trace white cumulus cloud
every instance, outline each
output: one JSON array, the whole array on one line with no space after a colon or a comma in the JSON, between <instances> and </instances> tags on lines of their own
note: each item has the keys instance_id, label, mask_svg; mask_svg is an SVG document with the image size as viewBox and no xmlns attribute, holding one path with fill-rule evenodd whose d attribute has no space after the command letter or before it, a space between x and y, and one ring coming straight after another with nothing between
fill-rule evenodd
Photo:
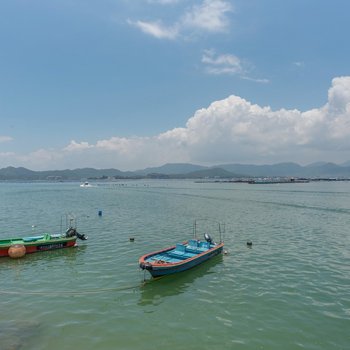
<instances>
[{"instance_id":1,"label":"white cumulus cloud","mask_svg":"<svg viewBox=\"0 0 350 350\"><path fill-rule=\"evenodd\" d=\"M178 33L178 29L176 25L172 27L163 25L161 21L150 22L142 21L139 20L134 22L128 19L128 23L133 25L137 27L143 32L152 36L159 39L174 39L177 37Z\"/></svg>"},{"instance_id":2,"label":"white cumulus cloud","mask_svg":"<svg viewBox=\"0 0 350 350\"><path fill-rule=\"evenodd\" d=\"M229 26L229 22L228 13L233 11L233 8L230 2L222 0L204 0L204 1L185 10L183 14L171 24L164 24L162 20L158 19L150 21L140 20L130 20L126 21L131 25L135 26L145 33L159 39L174 39L188 32L196 31L203 32L223 32L228 30ZM165 0L161 1L151 1L154 3L158 3L165 4L174 3L177 1Z\"/></svg>"},{"instance_id":3,"label":"white cumulus cloud","mask_svg":"<svg viewBox=\"0 0 350 350\"><path fill-rule=\"evenodd\" d=\"M201 164L210 164L241 162L246 163L273 163L287 161L295 161L301 163L310 163L319 160L341 162L349 160L350 148L350 76L333 78L328 94L327 104L311 110L301 111L294 109L284 109L274 110L268 106L261 106L234 95L212 103L207 107L197 110L184 127L178 127L150 137L120 137L116 136L94 143L71 141L69 145L61 150L39 150L27 155L18 155L11 153L0 153L0 161L10 165L25 166L35 169L75 168L88 166L98 168L113 167L123 170L133 170L163 164L167 162L189 162Z\"/></svg>"},{"instance_id":4,"label":"white cumulus cloud","mask_svg":"<svg viewBox=\"0 0 350 350\"><path fill-rule=\"evenodd\" d=\"M94 147L88 144L90 143L86 142L79 142L81 143L74 141L76 140L72 140L69 145L64 148L64 151L70 152L81 151L88 149Z\"/></svg>"},{"instance_id":5,"label":"white cumulus cloud","mask_svg":"<svg viewBox=\"0 0 350 350\"><path fill-rule=\"evenodd\" d=\"M252 81L258 83L269 83L269 80L264 78L264 79L255 78L251 76L249 64L245 63L238 56L231 54L218 54L212 49L208 50L205 50L202 56L202 62L206 73L214 75L228 75L237 76L242 79Z\"/></svg>"},{"instance_id":6,"label":"white cumulus cloud","mask_svg":"<svg viewBox=\"0 0 350 350\"><path fill-rule=\"evenodd\" d=\"M217 55L214 50L206 50L202 57L202 62L205 66L206 71L210 74L243 74L244 70L240 58L236 56L231 54L227 54Z\"/></svg>"},{"instance_id":7,"label":"white cumulus cloud","mask_svg":"<svg viewBox=\"0 0 350 350\"><path fill-rule=\"evenodd\" d=\"M2 143L9 142L13 140L13 138L9 136L1 136L0 134L0 143Z\"/></svg>"},{"instance_id":8,"label":"white cumulus cloud","mask_svg":"<svg viewBox=\"0 0 350 350\"><path fill-rule=\"evenodd\" d=\"M233 11L233 7L229 2L221 0L205 0L201 4L193 6L193 8L183 15L181 22L185 27L196 28L210 32L219 32L226 31L229 26L229 20L226 14Z\"/></svg>"}]
</instances>

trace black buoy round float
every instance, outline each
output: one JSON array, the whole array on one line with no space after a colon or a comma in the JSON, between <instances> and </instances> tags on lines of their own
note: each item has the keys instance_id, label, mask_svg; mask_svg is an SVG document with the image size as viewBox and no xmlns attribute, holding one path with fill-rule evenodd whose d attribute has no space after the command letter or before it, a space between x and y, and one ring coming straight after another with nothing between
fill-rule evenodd
<instances>
[{"instance_id":1,"label":"black buoy round float","mask_svg":"<svg viewBox=\"0 0 350 350\"><path fill-rule=\"evenodd\" d=\"M246 244L247 244L248 247L252 247L252 241L248 240Z\"/></svg>"},{"instance_id":2,"label":"black buoy round float","mask_svg":"<svg viewBox=\"0 0 350 350\"><path fill-rule=\"evenodd\" d=\"M134 242L135 240L135 238L134 237L130 237L129 240L130 242Z\"/></svg>"}]
</instances>

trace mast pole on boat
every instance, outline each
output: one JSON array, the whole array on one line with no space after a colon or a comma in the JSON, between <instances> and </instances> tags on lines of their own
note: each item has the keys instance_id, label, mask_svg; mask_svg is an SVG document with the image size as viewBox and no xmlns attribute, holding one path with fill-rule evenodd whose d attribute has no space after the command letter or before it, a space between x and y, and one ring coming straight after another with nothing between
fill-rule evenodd
<instances>
[{"instance_id":1,"label":"mast pole on boat","mask_svg":"<svg viewBox=\"0 0 350 350\"><path fill-rule=\"evenodd\" d=\"M225 232L225 223L222 224L222 226L219 222L219 227L220 243L224 242L223 241L223 235Z\"/></svg>"},{"instance_id":2,"label":"mast pole on boat","mask_svg":"<svg viewBox=\"0 0 350 350\"><path fill-rule=\"evenodd\" d=\"M62 235L63 220L63 215L61 215L60 229L60 234Z\"/></svg>"}]
</instances>

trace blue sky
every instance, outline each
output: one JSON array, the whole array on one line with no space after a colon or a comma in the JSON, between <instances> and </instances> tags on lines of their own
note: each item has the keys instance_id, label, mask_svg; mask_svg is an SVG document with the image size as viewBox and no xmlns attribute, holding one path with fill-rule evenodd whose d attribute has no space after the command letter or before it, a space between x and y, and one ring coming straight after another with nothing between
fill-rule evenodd
<instances>
[{"instance_id":1,"label":"blue sky","mask_svg":"<svg viewBox=\"0 0 350 350\"><path fill-rule=\"evenodd\" d=\"M345 0L322 1L308 0L97 0L1 0L0 5L0 168L8 166L23 166L35 170L91 167L130 170L172 162L188 162L206 165L225 163L272 163L291 161L306 164L318 161L344 162L350 160L350 48L348 36L350 32L350 3Z\"/></svg>"}]
</instances>

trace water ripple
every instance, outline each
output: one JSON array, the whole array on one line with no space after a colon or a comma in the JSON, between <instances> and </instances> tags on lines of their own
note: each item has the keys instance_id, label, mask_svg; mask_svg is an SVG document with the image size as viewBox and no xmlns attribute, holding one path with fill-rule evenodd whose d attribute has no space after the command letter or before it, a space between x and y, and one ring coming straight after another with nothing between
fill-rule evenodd
<instances>
[{"instance_id":1,"label":"water ripple","mask_svg":"<svg viewBox=\"0 0 350 350\"><path fill-rule=\"evenodd\" d=\"M2 259L0 263L1 293L1 307L4 317L0 323L0 341L4 349L51 350L80 348L89 349L156 349L166 347L173 349L198 349L199 340L202 349L292 349L299 348L323 350L348 348L348 330L350 323L350 238L349 231L350 195L347 184L314 184L296 187L257 187L240 184L196 184L186 181L139 181L118 186L105 184L84 192L76 184L0 184L0 222L2 226L1 238L32 228L31 224L36 224L35 230L59 230L59 216L67 210L77 214L79 231L90 237L77 248L30 255L21 260ZM211 217L226 223L225 248L228 253L191 270L174 276L143 282L145 275L138 268L138 256L191 237L193 219ZM154 337L155 330L160 330L163 337ZM246 243L249 238L253 244L250 249ZM98 210L104 211L102 217L97 216Z\"/></svg>"}]
</instances>

